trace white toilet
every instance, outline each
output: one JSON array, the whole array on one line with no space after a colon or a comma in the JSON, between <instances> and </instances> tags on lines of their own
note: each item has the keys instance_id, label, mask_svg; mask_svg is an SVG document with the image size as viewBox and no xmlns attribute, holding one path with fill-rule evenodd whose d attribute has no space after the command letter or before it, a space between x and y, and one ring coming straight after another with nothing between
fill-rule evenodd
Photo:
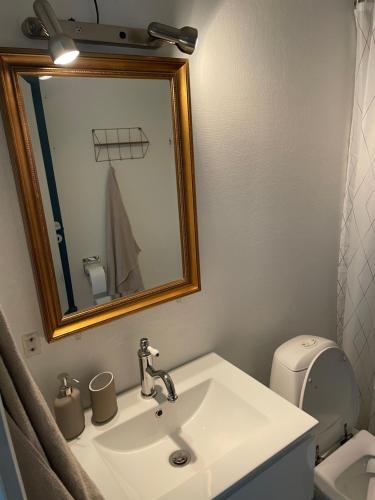
<instances>
[{"instance_id":1,"label":"white toilet","mask_svg":"<svg viewBox=\"0 0 375 500\"><path fill-rule=\"evenodd\" d=\"M318 337L302 335L283 343L274 353L271 375L270 388L280 395L316 418L320 422L315 430L317 451L315 473L316 499L343 500L375 500L375 437L366 431L356 432L355 427L359 413L359 395L352 367L344 353L333 341Z\"/></svg>"}]
</instances>

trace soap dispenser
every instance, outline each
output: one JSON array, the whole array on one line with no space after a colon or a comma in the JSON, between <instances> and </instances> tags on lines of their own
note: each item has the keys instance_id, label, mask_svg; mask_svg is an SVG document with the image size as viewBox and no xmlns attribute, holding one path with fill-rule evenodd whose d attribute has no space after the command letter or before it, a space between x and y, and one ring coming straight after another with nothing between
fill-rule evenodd
<instances>
[{"instance_id":1,"label":"soap dispenser","mask_svg":"<svg viewBox=\"0 0 375 500\"><path fill-rule=\"evenodd\" d=\"M72 380L78 382L76 379L70 379L69 374L63 373L58 376L58 378L61 382L59 393L54 402L54 408L57 425L67 441L75 438L83 432L85 425L85 421L81 398L79 389L72 386Z\"/></svg>"}]
</instances>

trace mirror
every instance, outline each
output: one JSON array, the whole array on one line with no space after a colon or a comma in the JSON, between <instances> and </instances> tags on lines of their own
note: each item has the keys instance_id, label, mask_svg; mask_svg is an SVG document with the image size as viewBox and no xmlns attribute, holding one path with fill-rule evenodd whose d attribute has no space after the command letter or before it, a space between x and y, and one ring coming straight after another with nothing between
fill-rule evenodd
<instances>
[{"instance_id":1,"label":"mirror","mask_svg":"<svg viewBox=\"0 0 375 500\"><path fill-rule=\"evenodd\" d=\"M200 290L199 276L190 112L187 61L178 59L84 55L72 68L55 68L44 53L13 53L9 51L1 55L4 69L3 89L3 112L8 128L8 138L18 180L47 337L52 340L136 310Z\"/></svg>"},{"instance_id":2,"label":"mirror","mask_svg":"<svg viewBox=\"0 0 375 500\"><path fill-rule=\"evenodd\" d=\"M63 313L68 314L119 298L163 285L183 278L179 217L170 88L167 80L145 79L95 78L57 76L42 80L37 77L21 77L19 82L26 112L46 221L60 303Z\"/></svg>"}]
</instances>

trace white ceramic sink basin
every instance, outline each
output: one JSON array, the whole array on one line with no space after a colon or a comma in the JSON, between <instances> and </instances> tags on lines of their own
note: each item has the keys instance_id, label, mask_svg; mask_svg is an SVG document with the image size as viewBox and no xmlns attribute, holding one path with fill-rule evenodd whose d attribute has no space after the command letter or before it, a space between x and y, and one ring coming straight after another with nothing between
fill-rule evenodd
<instances>
[{"instance_id":1,"label":"white ceramic sink basin","mask_svg":"<svg viewBox=\"0 0 375 500\"><path fill-rule=\"evenodd\" d=\"M179 398L175 403L169 403L160 389L157 399L146 400L141 397L139 387L119 396L119 412L110 423L100 427L92 425L90 410L86 415L86 429L80 437L71 443L71 448L83 466L100 488L106 500L200 499L205 500L216 496L310 431L316 424L315 420L215 354L210 354L171 372ZM169 458L173 452L181 449L187 451L190 456L190 463L178 468L171 465Z\"/></svg>"}]
</instances>

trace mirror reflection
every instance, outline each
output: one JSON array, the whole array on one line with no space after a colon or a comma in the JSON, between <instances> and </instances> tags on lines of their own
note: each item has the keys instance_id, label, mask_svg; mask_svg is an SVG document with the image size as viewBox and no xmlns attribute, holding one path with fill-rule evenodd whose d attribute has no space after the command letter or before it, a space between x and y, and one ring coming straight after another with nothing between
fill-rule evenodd
<instances>
[{"instance_id":1,"label":"mirror reflection","mask_svg":"<svg viewBox=\"0 0 375 500\"><path fill-rule=\"evenodd\" d=\"M19 77L45 215L62 313L68 314L157 287L183 278L179 211L173 123L169 80L160 79L104 78L61 76L43 79L36 77Z\"/></svg>"}]
</instances>

